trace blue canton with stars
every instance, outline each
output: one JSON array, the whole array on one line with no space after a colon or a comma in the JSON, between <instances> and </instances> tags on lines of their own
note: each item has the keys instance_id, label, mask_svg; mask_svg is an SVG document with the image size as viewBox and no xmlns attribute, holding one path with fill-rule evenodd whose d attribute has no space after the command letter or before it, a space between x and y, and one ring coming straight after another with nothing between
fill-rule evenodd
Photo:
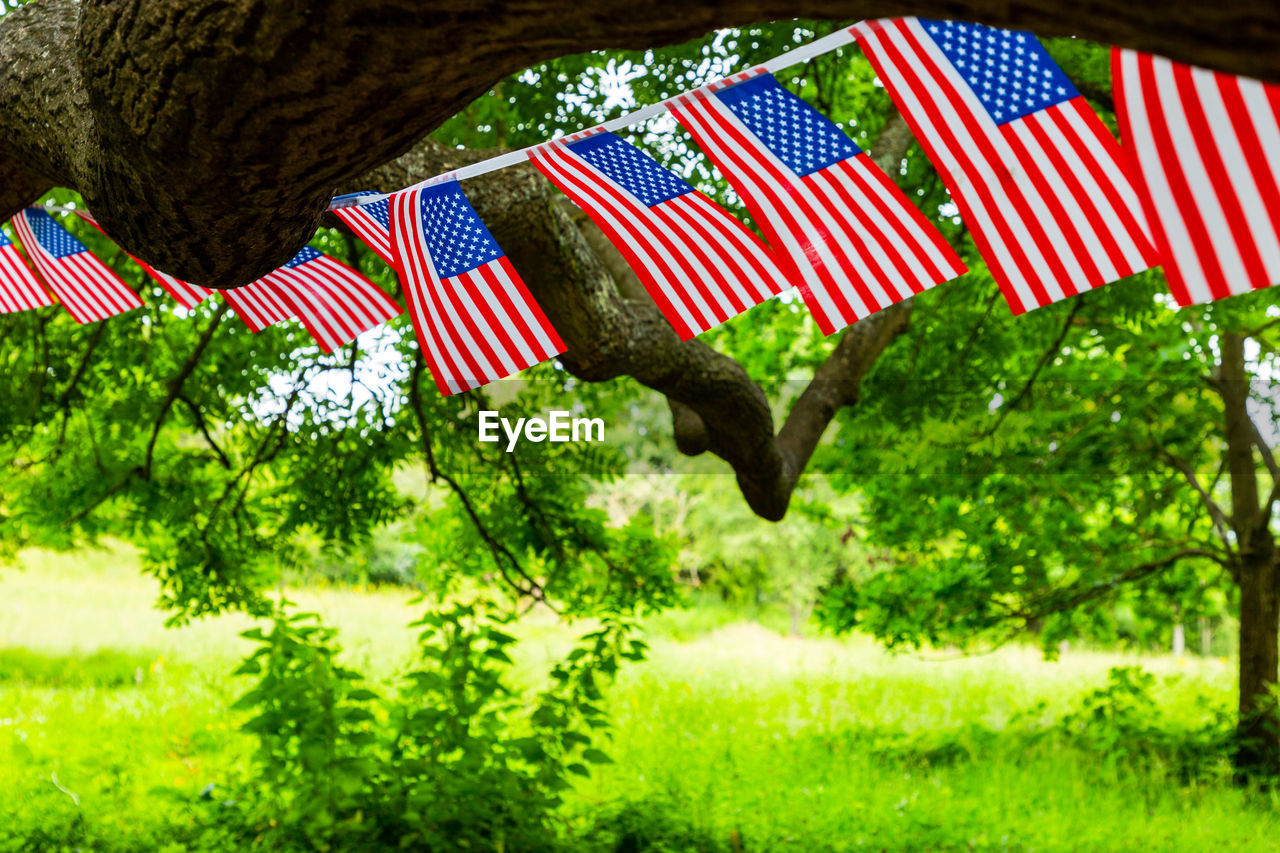
<instances>
[{"instance_id":1,"label":"blue canton with stars","mask_svg":"<svg viewBox=\"0 0 1280 853\"><path fill-rule=\"evenodd\" d=\"M599 132L579 141L568 144L568 148L640 200L645 206L650 207L690 192L694 189L687 183L665 169L652 158L611 132Z\"/></svg>"},{"instance_id":2,"label":"blue canton with stars","mask_svg":"<svg viewBox=\"0 0 1280 853\"><path fill-rule=\"evenodd\" d=\"M321 252L309 246L304 246L302 250L292 259L285 264L285 268L294 268L323 255Z\"/></svg>"},{"instance_id":3,"label":"blue canton with stars","mask_svg":"<svg viewBox=\"0 0 1280 853\"><path fill-rule=\"evenodd\" d=\"M380 225L386 229L390 230L389 200L383 199L375 202L358 205L360 209L367 213ZM376 194L372 189L359 192L334 196L333 202L339 202Z\"/></svg>"},{"instance_id":4,"label":"blue canton with stars","mask_svg":"<svg viewBox=\"0 0 1280 853\"><path fill-rule=\"evenodd\" d=\"M66 230L56 223L46 211L34 208L27 208L26 215L32 231L37 241L47 253L58 259L86 251L86 247Z\"/></svg>"},{"instance_id":5,"label":"blue canton with stars","mask_svg":"<svg viewBox=\"0 0 1280 853\"><path fill-rule=\"evenodd\" d=\"M1079 92L1031 33L1000 29L962 22L922 19L920 23L971 88L996 124L1003 124L1076 97Z\"/></svg>"},{"instance_id":6,"label":"blue canton with stars","mask_svg":"<svg viewBox=\"0 0 1280 853\"><path fill-rule=\"evenodd\" d=\"M792 171L802 177L859 154L861 149L829 119L779 84L772 74L762 74L717 93L717 97Z\"/></svg>"},{"instance_id":7,"label":"blue canton with stars","mask_svg":"<svg viewBox=\"0 0 1280 853\"><path fill-rule=\"evenodd\" d=\"M452 278L500 258L504 255L456 182L452 181L422 189L420 204L422 227L432 260L441 279Z\"/></svg>"},{"instance_id":8,"label":"blue canton with stars","mask_svg":"<svg viewBox=\"0 0 1280 853\"><path fill-rule=\"evenodd\" d=\"M367 213L383 228L390 230L389 201L385 199L368 204L360 205L361 209Z\"/></svg>"},{"instance_id":9,"label":"blue canton with stars","mask_svg":"<svg viewBox=\"0 0 1280 853\"><path fill-rule=\"evenodd\" d=\"M11 241L3 229L0 229L0 248L10 245Z\"/></svg>"}]
</instances>

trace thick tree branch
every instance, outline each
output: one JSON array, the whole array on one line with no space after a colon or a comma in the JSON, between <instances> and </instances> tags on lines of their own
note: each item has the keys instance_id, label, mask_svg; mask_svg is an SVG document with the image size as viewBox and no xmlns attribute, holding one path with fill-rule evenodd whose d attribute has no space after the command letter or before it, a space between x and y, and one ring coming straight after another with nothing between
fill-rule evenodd
<instances>
[{"instance_id":1,"label":"thick tree branch","mask_svg":"<svg viewBox=\"0 0 1280 853\"><path fill-rule=\"evenodd\" d=\"M906 14L962 18L1131 46L1234 72L1280 80L1280 7L1262 0L1232 0L1206 5L1197 0L1060 2L1045 0L720 0L704 3L664 0L608 6L571 0L471 4L430 0L321 0L309 3L244 0L39 0L0 18L0 220L54 185L79 190L107 232L127 250L166 272L215 288L242 285L286 261L310 237L334 188L399 155L508 74L545 59L597 48L642 48L678 42L722 27L800 16L836 20Z\"/></svg>"},{"instance_id":2,"label":"thick tree branch","mask_svg":"<svg viewBox=\"0 0 1280 853\"><path fill-rule=\"evenodd\" d=\"M467 194L569 347L561 360L572 374L590 382L629 376L664 395L672 408L676 446L687 455L711 452L731 464L748 505L760 516L777 521L785 514L794 486L831 419L841 407L856 403L860 381L882 351L906 326L911 302L902 303L850 327L794 405L782 429L776 433L770 400L738 363L696 340L681 342L621 256L594 225L569 204L531 167L517 167L467 182ZM459 166L490 153L449 149L426 141L405 156L354 181L343 190L401 186ZM889 120L872 150L883 169L897 164L911 143L911 133L899 116Z\"/></svg>"}]
</instances>

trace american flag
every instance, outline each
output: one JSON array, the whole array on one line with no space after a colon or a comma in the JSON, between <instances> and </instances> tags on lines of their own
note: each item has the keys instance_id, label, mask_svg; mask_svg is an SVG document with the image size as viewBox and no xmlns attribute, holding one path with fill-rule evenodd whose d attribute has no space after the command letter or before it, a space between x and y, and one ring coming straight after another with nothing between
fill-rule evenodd
<instances>
[{"instance_id":1,"label":"american flag","mask_svg":"<svg viewBox=\"0 0 1280 853\"><path fill-rule=\"evenodd\" d=\"M1033 35L960 22L907 18L867 21L853 27L857 40L943 179L1015 314L1068 297L1148 268L1159 261L1150 243L1138 197L1126 174L1119 145Z\"/></svg>"},{"instance_id":2,"label":"american flag","mask_svg":"<svg viewBox=\"0 0 1280 853\"><path fill-rule=\"evenodd\" d=\"M145 273L158 283L183 307L189 310L194 308L212 293L210 289L188 283L160 271L132 255L128 256L141 267ZM89 212L81 210L77 212L80 217L106 236L101 226Z\"/></svg>"},{"instance_id":3,"label":"american flag","mask_svg":"<svg viewBox=\"0 0 1280 853\"><path fill-rule=\"evenodd\" d=\"M773 247L786 265L825 335L933 285L960 275L967 269L940 234L860 148L831 121L779 84L772 74L759 73L691 93L679 99L670 111L719 167L741 197Z\"/></svg>"},{"instance_id":4,"label":"american flag","mask_svg":"<svg viewBox=\"0 0 1280 853\"><path fill-rule=\"evenodd\" d=\"M52 301L5 232L0 228L0 313L10 313L52 305Z\"/></svg>"},{"instance_id":5,"label":"american flag","mask_svg":"<svg viewBox=\"0 0 1280 853\"><path fill-rule=\"evenodd\" d=\"M1181 305L1196 304L1280 282L1280 87L1128 50L1113 50L1113 74L1117 111L1125 147L1142 182L1139 186L1172 295Z\"/></svg>"},{"instance_id":6,"label":"american flag","mask_svg":"<svg viewBox=\"0 0 1280 853\"><path fill-rule=\"evenodd\" d=\"M759 239L702 193L611 132L597 131L571 142L557 141L537 149L530 157L538 168L593 219L621 252L682 340L687 340L787 288L787 282Z\"/></svg>"},{"instance_id":7,"label":"american flag","mask_svg":"<svg viewBox=\"0 0 1280 853\"><path fill-rule=\"evenodd\" d=\"M564 344L454 180L396 194L391 198L392 244L420 346L441 392L448 395L470 390L563 353Z\"/></svg>"},{"instance_id":8,"label":"american flag","mask_svg":"<svg viewBox=\"0 0 1280 853\"><path fill-rule=\"evenodd\" d=\"M308 245L286 264L246 288L238 288L224 292L229 302L254 332L290 317L297 317L325 352L329 352L355 339L360 334L402 313L400 307L371 281L357 271Z\"/></svg>"},{"instance_id":9,"label":"american flag","mask_svg":"<svg viewBox=\"0 0 1280 853\"><path fill-rule=\"evenodd\" d=\"M342 221L381 259L394 269L396 264L391 245L389 203L386 198L372 202L335 209L333 213ZM337 202L374 194L369 192L354 193L336 197Z\"/></svg>"},{"instance_id":10,"label":"american flag","mask_svg":"<svg viewBox=\"0 0 1280 853\"><path fill-rule=\"evenodd\" d=\"M101 320L142 306L143 302L118 276L73 236L53 220L44 209L29 207L15 216L11 222L23 246L41 276L77 322L84 324Z\"/></svg>"}]
</instances>

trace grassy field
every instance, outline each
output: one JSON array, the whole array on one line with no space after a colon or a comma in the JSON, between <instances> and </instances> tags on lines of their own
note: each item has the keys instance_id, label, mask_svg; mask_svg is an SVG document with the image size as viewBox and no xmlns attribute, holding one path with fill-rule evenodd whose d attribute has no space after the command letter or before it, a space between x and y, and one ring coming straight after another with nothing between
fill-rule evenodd
<instances>
[{"instance_id":1,"label":"grassy field","mask_svg":"<svg viewBox=\"0 0 1280 853\"><path fill-rule=\"evenodd\" d=\"M717 850L782 851L871 850L1280 850L1280 805L1275 796L1231 789L1222 770L1183 781L1157 767L1134 766L1125 751L1091 752L1025 734L1077 707L1083 693L1106 683L1109 667L1139 662L1158 677L1156 696L1170 718L1191 726L1232 701L1230 662L1069 652L1055 664L1024 648L964 659L945 654L887 656L868 640L793 639L712 606L664 615L648 623L652 659L625 671L610 696L617 727L611 753L615 760L576 790L565 810L566 830L588 850ZM151 606L155 590L125 551L65 556L27 555L22 570L0 568L0 850L185 850L174 831L195 821L202 790L235 781L245 770L247 744L224 709L246 686L229 674L245 650L243 617L226 617L172 630ZM348 660L388 677L410 659L409 595L392 591L303 590L290 596L340 628ZM575 631L539 618L522 627L521 664L532 669L566 647Z\"/></svg>"}]
</instances>

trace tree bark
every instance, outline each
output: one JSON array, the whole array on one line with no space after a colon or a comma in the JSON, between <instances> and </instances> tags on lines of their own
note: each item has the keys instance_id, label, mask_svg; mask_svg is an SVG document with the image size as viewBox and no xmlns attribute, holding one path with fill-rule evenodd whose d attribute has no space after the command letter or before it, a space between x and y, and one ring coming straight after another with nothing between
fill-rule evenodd
<instances>
[{"instance_id":1,"label":"tree bark","mask_svg":"<svg viewBox=\"0 0 1280 853\"><path fill-rule=\"evenodd\" d=\"M408 151L414 143L511 72L556 56L598 48L642 48L677 42L717 28L796 16L845 20L903 14L961 18L1122 44L1217 68L1280 80L1280 6L1263 0L1162 0L1094 0L1088 3L1027 0L725 0L695 4L674 0L605 6L573 0L471 3L433 0L39 0L0 18L0 219L6 219L54 185L79 190L108 234L134 255L171 274L208 286L233 287L252 281L286 261L310 238L335 187Z\"/></svg>"},{"instance_id":2,"label":"tree bark","mask_svg":"<svg viewBox=\"0 0 1280 853\"><path fill-rule=\"evenodd\" d=\"M1277 685L1280 660L1280 571L1274 560L1242 565L1240 573L1239 700L1238 746L1235 757L1236 771L1241 778L1273 777L1280 773L1280 720L1272 691Z\"/></svg>"}]
</instances>

